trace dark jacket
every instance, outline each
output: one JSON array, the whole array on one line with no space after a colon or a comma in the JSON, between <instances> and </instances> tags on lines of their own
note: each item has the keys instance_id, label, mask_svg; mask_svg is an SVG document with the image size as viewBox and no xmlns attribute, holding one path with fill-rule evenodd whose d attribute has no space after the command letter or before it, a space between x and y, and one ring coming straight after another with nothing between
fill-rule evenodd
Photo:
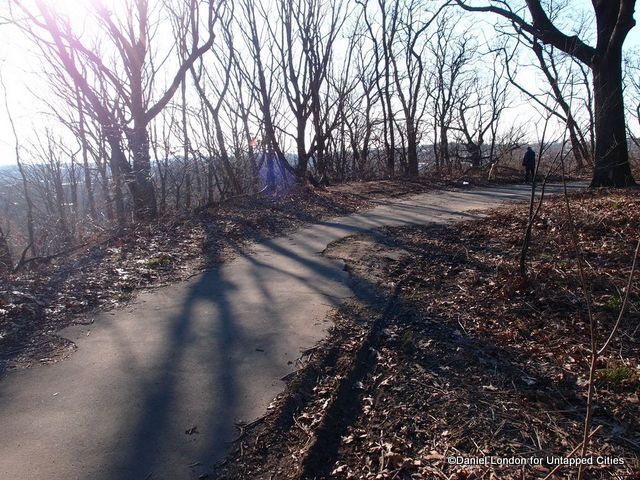
<instances>
[{"instance_id":1,"label":"dark jacket","mask_svg":"<svg viewBox=\"0 0 640 480\"><path fill-rule=\"evenodd\" d=\"M532 168L535 166L535 160L536 156L534 151L533 150L529 148L526 152L523 159L522 165L525 166Z\"/></svg>"}]
</instances>

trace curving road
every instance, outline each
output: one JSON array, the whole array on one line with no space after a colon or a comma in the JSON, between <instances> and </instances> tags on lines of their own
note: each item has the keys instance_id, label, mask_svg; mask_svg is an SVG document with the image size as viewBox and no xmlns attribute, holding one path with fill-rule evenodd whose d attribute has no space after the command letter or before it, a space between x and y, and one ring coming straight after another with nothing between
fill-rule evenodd
<instances>
[{"instance_id":1,"label":"curving road","mask_svg":"<svg viewBox=\"0 0 640 480\"><path fill-rule=\"evenodd\" d=\"M181 283L140 294L129 308L96 316L94 325L72 327L60 332L79 346L73 356L62 363L9 373L0 383L0 480L57 479L125 480L192 479L212 471L212 464L222 458L236 433L233 422L258 418L284 386L281 378L294 370L299 353L321 339L329 326L325 317L332 307L351 295L342 266L320 254L329 243L345 236L381 226L457 221L479 216L469 211L493 207L505 201L526 199L530 193L525 185L487 189L429 193L399 200L382 201L376 208L365 213L318 223L292 235L262 242L230 262Z\"/></svg>"}]
</instances>

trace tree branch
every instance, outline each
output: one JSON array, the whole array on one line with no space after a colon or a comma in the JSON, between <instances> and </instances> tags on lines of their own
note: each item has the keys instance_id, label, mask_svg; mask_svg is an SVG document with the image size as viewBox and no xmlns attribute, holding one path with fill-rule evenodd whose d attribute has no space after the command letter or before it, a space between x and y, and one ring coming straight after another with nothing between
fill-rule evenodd
<instances>
[{"instance_id":1,"label":"tree branch","mask_svg":"<svg viewBox=\"0 0 640 480\"><path fill-rule=\"evenodd\" d=\"M531 24L525 20L510 9L506 2L498 2L506 7L504 8L498 7L494 5L489 5L477 7L468 6L463 0L455 0L458 6L467 11L474 12L487 12L495 14L507 19L523 30L537 38L545 44L550 44L590 66L592 65L596 54L596 49L586 44L578 36L570 36L563 33L552 23L542 6L540 0L526 0L527 6L532 18Z\"/></svg>"}]
</instances>

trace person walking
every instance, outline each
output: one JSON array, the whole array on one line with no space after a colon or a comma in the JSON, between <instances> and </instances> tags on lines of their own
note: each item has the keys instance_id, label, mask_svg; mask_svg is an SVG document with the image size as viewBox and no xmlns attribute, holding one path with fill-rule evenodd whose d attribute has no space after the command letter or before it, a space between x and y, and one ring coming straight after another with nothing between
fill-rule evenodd
<instances>
[{"instance_id":1,"label":"person walking","mask_svg":"<svg viewBox=\"0 0 640 480\"><path fill-rule=\"evenodd\" d=\"M535 178L535 165L536 155L532 148L529 146L526 151L523 158L522 164L525 168L525 182L530 182L529 178L533 182Z\"/></svg>"}]
</instances>

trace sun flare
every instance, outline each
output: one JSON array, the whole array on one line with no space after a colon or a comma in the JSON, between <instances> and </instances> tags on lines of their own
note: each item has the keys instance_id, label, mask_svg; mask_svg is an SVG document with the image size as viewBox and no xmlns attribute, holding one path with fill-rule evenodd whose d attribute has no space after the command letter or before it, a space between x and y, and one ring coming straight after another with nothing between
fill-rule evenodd
<instances>
[{"instance_id":1,"label":"sun flare","mask_svg":"<svg viewBox=\"0 0 640 480\"><path fill-rule=\"evenodd\" d=\"M98 17L100 16L100 12L108 12L109 16L114 16L118 18L122 21L130 17L135 9L136 4L143 1L150 5L154 4L156 0L34 0L55 14L66 18L73 29L84 34L94 31L101 22Z\"/></svg>"}]
</instances>

